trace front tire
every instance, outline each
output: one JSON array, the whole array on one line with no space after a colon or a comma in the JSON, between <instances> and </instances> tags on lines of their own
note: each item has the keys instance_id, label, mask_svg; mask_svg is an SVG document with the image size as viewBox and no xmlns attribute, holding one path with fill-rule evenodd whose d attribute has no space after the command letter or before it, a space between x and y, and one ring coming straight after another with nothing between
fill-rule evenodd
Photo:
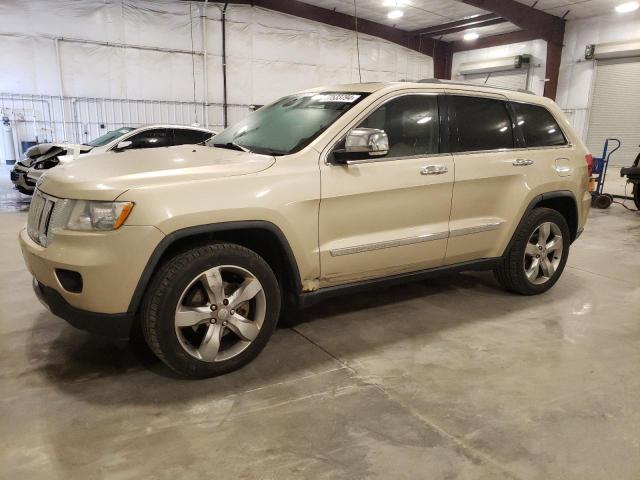
<instances>
[{"instance_id":1,"label":"front tire","mask_svg":"<svg viewBox=\"0 0 640 480\"><path fill-rule=\"evenodd\" d=\"M195 248L176 255L161 266L150 284L142 306L141 324L145 340L153 352L168 366L181 375L193 378L206 378L228 373L243 366L255 358L262 350L275 329L280 311L280 291L275 275L267 263L256 253L239 245L228 243L216 243Z\"/></svg>"},{"instance_id":2,"label":"front tire","mask_svg":"<svg viewBox=\"0 0 640 480\"><path fill-rule=\"evenodd\" d=\"M498 267L494 272L497 279L502 285L507 290L524 295L533 295L545 292L555 284L564 269L568 256L570 244L570 233L565 217L555 210L544 208L535 208L527 216L518 228L511 244Z\"/></svg>"}]
</instances>

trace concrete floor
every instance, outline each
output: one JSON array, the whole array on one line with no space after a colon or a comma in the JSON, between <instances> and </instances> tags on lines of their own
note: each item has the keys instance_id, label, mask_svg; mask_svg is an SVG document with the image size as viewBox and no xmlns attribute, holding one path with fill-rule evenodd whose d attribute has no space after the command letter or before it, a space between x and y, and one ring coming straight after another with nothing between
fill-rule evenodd
<instances>
[{"instance_id":1,"label":"concrete floor","mask_svg":"<svg viewBox=\"0 0 640 480\"><path fill-rule=\"evenodd\" d=\"M300 314L299 323L292 329L279 329L262 355L242 371L202 382L176 379L141 346L118 346L76 330L46 312L34 298L15 236L25 221L24 203L13 192L0 192L0 318L0 478L59 479L221 478L274 479L290 478L469 479L640 479L640 216L615 205L605 211L592 211L584 236L572 247L568 266L558 284L545 295L527 298L508 294L498 289L490 273L459 274L373 293L337 299ZM0 172L6 188L6 168Z\"/></svg>"}]
</instances>

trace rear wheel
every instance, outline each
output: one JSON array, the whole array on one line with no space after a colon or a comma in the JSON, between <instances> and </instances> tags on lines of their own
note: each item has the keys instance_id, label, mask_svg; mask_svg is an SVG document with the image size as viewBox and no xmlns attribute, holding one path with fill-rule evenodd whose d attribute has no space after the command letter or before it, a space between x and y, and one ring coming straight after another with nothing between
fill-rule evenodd
<instances>
[{"instance_id":1,"label":"rear wheel","mask_svg":"<svg viewBox=\"0 0 640 480\"><path fill-rule=\"evenodd\" d=\"M150 286L142 310L142 325L145 338L150 347L159 358L172 369L185 376L196 378L211 377L238 369L256 357L265 346L276 326L280 308L280 294L277 281L268 264L254 252L236 244L220 243L196 248L177 255L161 267Z\"/></svg>"},{"instance_id":2,"label":"rear wheel","mask_svg":"<svg viewBox=\"0 0 640 480\"><path fill-rule=\"evenodd\" d=\"M640 210L640 183L634 183L633 192L633 198L637 209Z\"/></svg>"},{"instance_id":3,"label":"rear wheel","mask_svg":"<svg viewBox=\"0 0 640 480\"><path fill-rule=\"evenodd\" d=\"M546 208L537 208L530 212L515 234L514 238L500 265L495 271L496 278L507 290L526 295L532 295L542 293L553 286L563 271L568 255L570 243L570 232L565 218L557 211Z\"/></svg>"}]
</instances>

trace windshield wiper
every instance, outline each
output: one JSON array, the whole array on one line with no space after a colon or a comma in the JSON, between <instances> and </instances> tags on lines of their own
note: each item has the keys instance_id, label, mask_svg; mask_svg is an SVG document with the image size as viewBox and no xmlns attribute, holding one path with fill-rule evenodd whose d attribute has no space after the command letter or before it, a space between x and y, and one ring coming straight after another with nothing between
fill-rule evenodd
<instances>
[{"instance_id":1,"label":"windshield wiper","mask_svg":"<svg viewBox=\"0 0 640 480\"><path fill-rule=\"evenodd\" d=\"M213 146L215 147L241 151L251 153L249 149L234 142L229 142L225 143L214 143Z\"/></svg>"}]
</instances>

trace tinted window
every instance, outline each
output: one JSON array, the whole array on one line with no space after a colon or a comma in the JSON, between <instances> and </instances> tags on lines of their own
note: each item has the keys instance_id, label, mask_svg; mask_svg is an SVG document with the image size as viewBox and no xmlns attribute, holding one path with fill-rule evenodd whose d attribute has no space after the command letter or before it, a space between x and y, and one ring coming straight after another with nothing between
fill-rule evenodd
<instances>
[{"instance_id":1,"label":"tinted window","mask_svg":"<svg viewBox=\"0 0 640 480\"><path fill-rule=\"evenodd\" d=\"M562 145L566 144L566 140L560 128L552 115L543 107L534 105L518 103L511 103L516 113L516 123L521 129L527 147L533 147Z\"/></svg>"},{"instance_id":2,"label":"tinted window","mask_svg":"<svg viewBox=\"0 0 640 480\"><path fill-rule=\"evenodd\" d=\"M133 143L127 149L153 148L169 146L169 139L170 133L168 129L150 129L152 130L147 130L134 135L125 140L131 141Z\"/></svg>"},{"instance_id":3,"label":"tinted window","mask_svg":"<svg viewBox=\"0 0 640 480\"><path fill-rule=\"evenodd\" d=\"M487 98L460 96L450 96L451 106L450 117L452 121L452 148L453 152L488 150L507 148L513 148L513 138L512 123L505 104L503 101Z\"/></svg>"},{"instance_id":4,"label":"tinted window","mask_svg":"<svg viewBox=\"0 0 640 480\"><path fill-rule=\"evenodd\" d=\"M370 115L357 127L368 128L375 128L384 130L388 134L390 151L387 157L397 157L438 153L439 143L439 129L437 95L406 95L390 101L384 104Z\"/></svg>"},{"instance_id":5,"label":"tinted window","mask_svg":"<svg viewBox=\"0 0 640 480\"><path fill-rule=\"evenodd\" d=\"M203 132L198 130L182 129L174 129L174 145L195 144L200 143L210 138L212 134L208 132Z\"/></svg>"}]
</instances>

